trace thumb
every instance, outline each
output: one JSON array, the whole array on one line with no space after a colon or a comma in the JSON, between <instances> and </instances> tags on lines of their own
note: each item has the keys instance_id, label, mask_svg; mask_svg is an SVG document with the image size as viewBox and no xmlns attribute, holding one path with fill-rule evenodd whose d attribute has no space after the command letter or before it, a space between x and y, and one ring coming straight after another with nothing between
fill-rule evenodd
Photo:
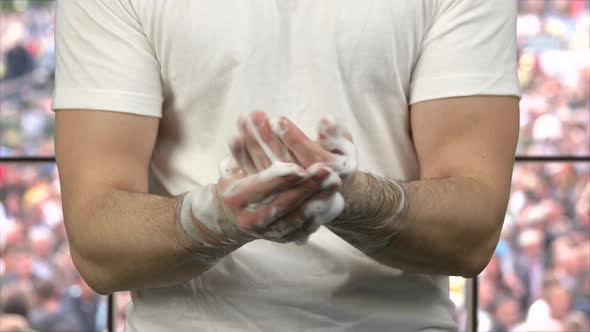
<instances>
[{"instance_id":1,"label":"thumb","mask_svg":"<svg viewBox=\"0 0 590 332\"><path fill-rule=\"evenodd\" d=\"M321 119L319 123L318 130L318 141L323 148L332 152L341 154L345 151L341 151L342 139L343 138L353 144L353 138L350 132L342 125L334 120L333 116L329 116Z\"/></svg>"}]
</instances>

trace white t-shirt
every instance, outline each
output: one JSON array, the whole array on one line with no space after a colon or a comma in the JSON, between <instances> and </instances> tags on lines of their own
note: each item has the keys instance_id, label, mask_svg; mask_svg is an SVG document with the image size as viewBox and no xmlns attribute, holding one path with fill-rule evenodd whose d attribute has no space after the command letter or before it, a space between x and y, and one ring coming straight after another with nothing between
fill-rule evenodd
<instances>
[{"instance_id":1,"label":"white t-shirt","mask_svg":"<svg viewBox=\"0 0 590 332\"><path fill-rule=\"evenodd\" d=\"M462 0L274 0L59 0L56 19L57 63L53 109L73 108L132 113L162 118L151 166L151 192L163 195L175 195L218 180L218 163L229 153L227 142L235 132L238 114L261 109L272 115L287 115L313 138L319 117L330 113L343 122L353 134L361 170L404 180L419 179L418 162L410 133L409 104L444 97L476 95L520 95L516 71L516 1ZM174 287L132 290L132 303L127 308L126 331L455 331L452 315L453 306L448 294L448 278L409 274L377 263L323 227L303 246L258 240L239 249L199 277Z\"/></svg>"}]
</instances>

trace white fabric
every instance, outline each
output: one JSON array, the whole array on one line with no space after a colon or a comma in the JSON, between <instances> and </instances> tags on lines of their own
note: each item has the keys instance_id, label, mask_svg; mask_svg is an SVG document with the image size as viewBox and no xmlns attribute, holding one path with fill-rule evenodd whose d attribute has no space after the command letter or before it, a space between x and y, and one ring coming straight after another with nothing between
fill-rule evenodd
<instances>
[{"instance_id":1,"label":"white fabric","mask_svg":"<svg viewBox=\"0 0 590 332\"><path fill-rule=\"evenodd\" d=\"M227 142L234 132L238 115L258 108L272 115L288 115L308 134L314 137L317 123L322 114L331 114L349 127L357 145L360 169L404 180L418 179L418 162L410 135L408 104L437 98L476 95L518 95L515 36L516 1L462 0L297 0L58 0L56 23L57 53L56 85L52 108L97 109L162 117L151 167L152 193L175 195L217 180L217 164L228 152ZM133 303L127 309L126 331L450 331L455 329L448 292L448 278L411 275L380 265L322 227L304 247L258 240L243 247L198 278L175 287L133 290Z\"/></svg>"}]
</instances>

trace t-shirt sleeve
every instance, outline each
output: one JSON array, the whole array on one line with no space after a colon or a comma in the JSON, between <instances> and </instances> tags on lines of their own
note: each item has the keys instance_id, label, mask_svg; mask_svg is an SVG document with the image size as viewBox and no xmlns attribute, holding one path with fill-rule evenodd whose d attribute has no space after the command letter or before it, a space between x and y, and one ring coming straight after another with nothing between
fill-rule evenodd
<instances>
[{"instance_id":1,"label":"t-shirt sleeve","mask_svg":"<svg viewBox=\"0 0 590 332\"><path fill-rule=\"evenodd\" d=\"M517 11L517 1L513 0L439 0L432 22L422 41L419 57L413 69L410 90L410 104L432 99L479 95L512 95L520 97L520 90L517 71L516 21Z\"/></svg>"},{"instance_id":2,"label":"t-shirt sleeve","mask_svg":"<svg viewBox=\"0 0 590 332\"><path fill-rule=\"evenodd\" d=\"M52 103L53 110L66 109L89 109L131 113L156 117L161 117L163 99L160 72L160 65L135 13L129 3L123 3L127 0L57 0L55 25L56 59L55 86Z\"/></svg>"}]
</instances>

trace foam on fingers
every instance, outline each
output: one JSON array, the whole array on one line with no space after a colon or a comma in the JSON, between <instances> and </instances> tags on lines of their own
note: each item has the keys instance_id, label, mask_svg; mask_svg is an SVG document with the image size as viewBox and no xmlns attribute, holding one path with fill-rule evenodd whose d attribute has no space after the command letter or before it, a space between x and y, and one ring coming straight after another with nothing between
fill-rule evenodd
<instances>
[{"instance_id":1,"label":"foam on fingers","mask_svg":"<svg viewBox=\"0 0 590 332\"><path fill-rule=\"evenodd\" d=\"M332 221L341 214L344 209L344 205L345 205L343 197L340 193L334 193L329 199L323 200L313 200L307 203L304 210L305 216L312 219L314 224L318 225L322 225Z\"/></svg>"},{"instance_id":2,"label":"foam on fingers","mask_svg":"<svg viewBox=\"0 0 590 332\"><path fill-rule=\"evenodd\" d=\"M273 117L269 122L271 127L272 132L279 138L285 134L286 130L282 128L281 128L280 124L281 118L277 117Z\"/></svg>"},{"instance_id":3,"label":"foam on fingers","mask_svg":"<svg viewBox=\"0 0 590 332\"><path fill-rule=\"evenodd\" d=\"M316 163L305 169L294 163L281 161L270 147L263 139L251 115L242 115L240 119L240 127L248 133L258 144L263 152L271 163L269 167L259 172L254 169L244 170L251 175L234 182L224 191L222 197L229 198L242 194L247 195L247 191L257 192L251 186L261 185L275 188L274 182L281 177L293 177L293 183L306 180L316 175L328 173L326 177L322 179L319 189L324 190L341 186L342 182L341 176L351 174L357 170L357 165L355 149L345 130L336 124L333 118L327 118L320 123L320 145L335 154L335 158L329 162ZM315 232L320 226L332 221L340 215L344 208L344 197L339 193L335 193L325 199L327 192L302 206L305 219L311 220L302 232L311 233ZM244 208L249 209L264 209L271 212L259 215L260 220L250 220L254 225L267 227L280 217L281 211L273 206L276 195L270 195L255 202L249 202ZM220 165L220 175L228 177L235 173L236 164L241 165L249 165L246 159L249 155L244 143L239 148L233 147L234 160L224 160ZM280 138L285 134L286 130L280 127L282 118L274 118L269 120L271 132ZM293 231L292 227L302 227L288 224L279 229L269 235L282 237L286 231ZM284 183L286 187L290 181L283 178L277 184ZM304 243L307 239L302 239L298 243Z\"/></svg>"},{"instance_id":4,"label":"foam on fingers","mask_svg":"<svg viewBox=\"0 0 590 332\"><path fill-rule=\"evenodd\" d=\"M255 139L265 154L268 159L273 163L280 161L270 148L263 140L259 133L258 129L254 124L251 116L246 116L245 121L246 127L250 135L255 138Z\"/></svg>"},{"instance_id":5,"label":"foam on fingers","mask_svg":"<svg viewBox=\"0 0 590 332\"><path fill-rule=\"evenodd\" d=\"M327 164L341 175L349 175L357 171L358 165L355 147L350 138L350 134L341 126L334 121L333 118L327 117L320 121L319 130L320 138L319 140L320 146L327 150L338 154L336 158Z\"/></svg>"},{"instance_id":6,"label":"foam on fingers","mask_svg":"<svg viewBox=\"0 0 590 332\"><path fill-rule=\"evenodd\" d=\"M284 162L280 161L274 161L270 167L260 172L258 176L259 176L261 181L269 181L274 179L278 177L293 175L299 176L303 178L307 178L308 176L307 172L297 164Z\"/></svg>"}]
</instances>

